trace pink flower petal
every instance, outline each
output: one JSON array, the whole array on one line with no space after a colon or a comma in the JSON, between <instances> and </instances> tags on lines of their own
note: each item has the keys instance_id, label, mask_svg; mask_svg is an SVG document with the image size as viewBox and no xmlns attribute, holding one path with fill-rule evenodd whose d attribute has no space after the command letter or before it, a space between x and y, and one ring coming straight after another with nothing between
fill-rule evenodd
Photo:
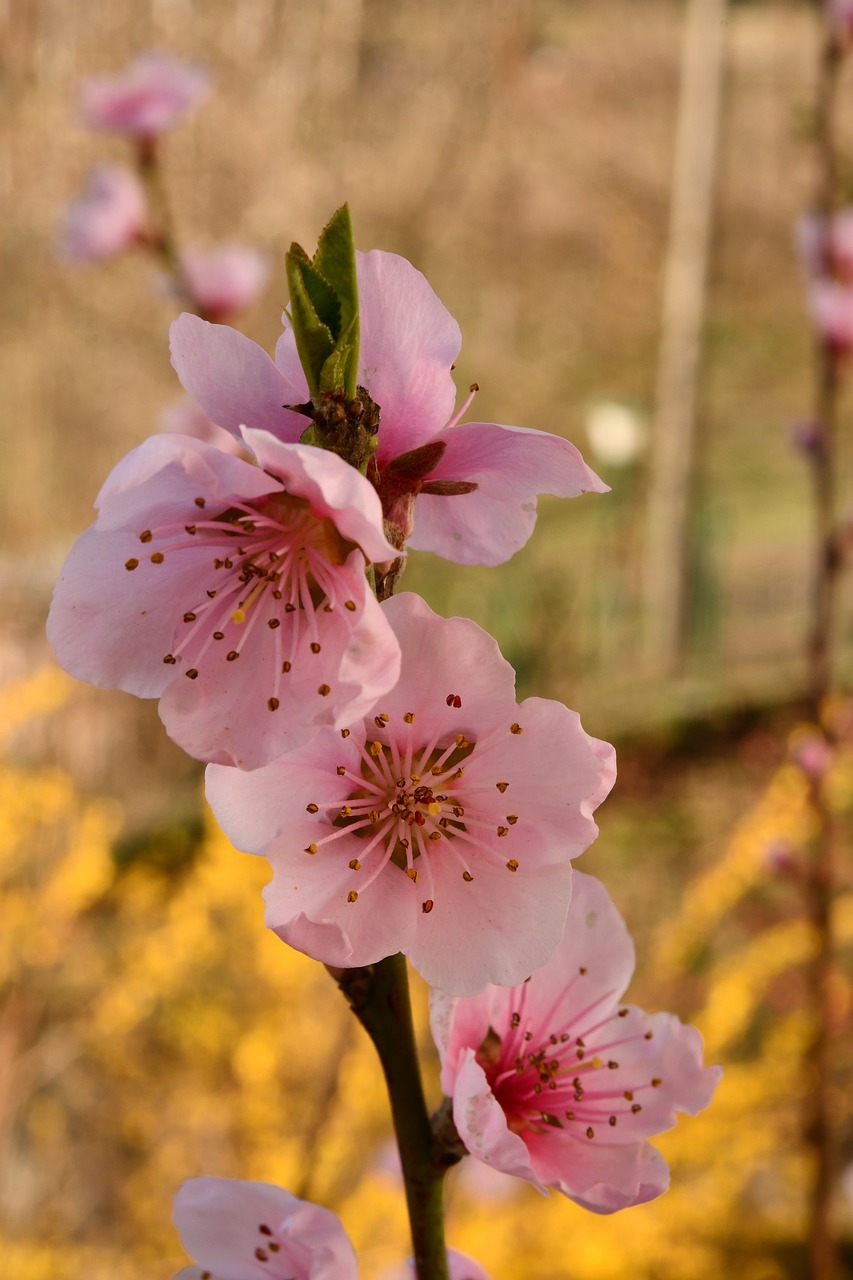
<instances>
[{"instance_id":1,"label":"pink flower petal","mask_svg":"<svg viewBox=\"0 0 853 1280\"><path fill-rule=\"evenodd\" d=\"M184 388L198 403L213 422L238 436L241 425L270 431L280 441L297 442L309 424L308 419L286 409L283 405L305 402L305 389L285 378L267 354L258 345L228 326L211 324L185 312L171 326L170 339L173 365Z\"/></svg>"},{"instance_id":2,"label":"pink flower petal","mask_svg":"<svg viewBox=\"0 0 853 1280\"><path fill-rule=\"evenodd\" d=\"M408 545L414 549L431 551L457 563L496 565L506 561L529 540L536 520L536 498L539 493L571 498L587 491L606 492L609 488L587 467L576 447L561 437L518 427L466 422L439 433L435 438L446 446L442 459L430 474L429 480L461 480L479 485L473 493L453 496L418 495L415 510L415 526Z\"/></svg>"},{"instance_id":3,"label":"pink flower petal","mask_svg":"<svg viewBox=\"0 0 853 1280\"><path fill-rule=\"evenodd\" d=\"M150 52L139 57L117 76L92 78L83 83L81 93L82 114L86 123L93 128L143 137L154 137L175 124L209 91L210 79L208 73L201 68L187 64L167 53Z\"/></svg>"},{"instance_id":4,"label":"pink flower petal","mask_svg":"<svg viewBox=\"0 0 853 1280\"><path fill-rule=\"evenodd\" d=\"M356 1280L357 1266L353 1247L337 1215L320 1206L303 1201L273 1184L209 1177L186 1180L175 1197L173 1220L186 1250L214 1280ZM196 1276L196 1269L191 1268L179 1273L183 1276Z\"/></svg>"},{"instance_id":5,"label":"pink flower petal","mask_svg":"<svg viewBox=\"0 0 853 1280\"><path fill-rule=\"evenodd\" d=\"M609 1146L555 1134L556 1141L550 1141L551 1135L538 1135L530 1141L534 1166L543 1180L582 1207L599 1214L608 1214L655 1199L669 1188L670 1174L665 1159L645 1141L631 1146Z\"/></svg>"},{"instance_id":6,"label":"pink flower petal","mask_svg":"<svg viewBox=\"0 0 853 1280\"><path fill-rule=\"evenodd\" d=\"M476 1060L473 1049L467 1049L460 1059L453 1099L453 1114L456 1128L469 1153L499 1171L529 1181L545 1195L546 1189L531 1165L530 1154L523 1139L509 1129L506 1116L490 1087L483 1069Z\"/></svg>"}]
</instances>

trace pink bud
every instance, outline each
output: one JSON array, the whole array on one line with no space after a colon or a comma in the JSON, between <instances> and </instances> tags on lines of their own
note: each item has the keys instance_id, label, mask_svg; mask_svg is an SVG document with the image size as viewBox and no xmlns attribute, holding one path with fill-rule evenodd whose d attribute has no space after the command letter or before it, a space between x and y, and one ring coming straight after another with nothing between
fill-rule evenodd
<instances>
[{"instance_id":1,"label":"pink bud","mask_svg":"<svg viewBox=\"0 0 853 1280\"><path fill-rule=\"evenodd\" d=\"M79 262L93 261L114 255L129 247L144 229L147 213L145 193L136 175L128 168L118 165L100 165L92 171L83 190L67 207L64 214L59 249L65 258Z\"/></svg>"},{"instance_id":2,"label":"pink bud","mask_svg":"<svg viewBox=\"0 0 853 1280\"><path fill-rule=\"evenodd\" d=\"M197 249L186 249L181 256L181 262L188 290L195 302L211 319L221 319L248 306L263 289L269 274L269 262L266 256L250 248L237 244L226 244L208 251Z\"/></svg>"},{"instance_id":3,"label":"pink bud","mask_svg":"<svg viewBox=\"0 0 853 1280\"><path fill-rule=\"evenodd\" d=\"M81 93L81 110L85 123L92 128L144 138L153 138L178 122L208 91L210 78L206 70L183 62L167 53L149 52L139 57L115 77L96 77L83 82Z\"/></svg>"}]
</instances>

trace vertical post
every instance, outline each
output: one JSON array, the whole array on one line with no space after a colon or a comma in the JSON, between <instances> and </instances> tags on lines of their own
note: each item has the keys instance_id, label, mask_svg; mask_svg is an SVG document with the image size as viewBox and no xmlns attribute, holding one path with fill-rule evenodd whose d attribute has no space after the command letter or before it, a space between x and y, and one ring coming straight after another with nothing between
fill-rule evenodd
<instances>
[{"instance_id":1,"label":"vertical post","mask_svg":"<svg viewBox=\"0 0 853 1280\"><path fill-rule=\"evenodd\" d=\"M644 649L648 670L665 676L674 673L682 657L690 542L690 497L695 439L697 387L705 306L723 64L726 0L688 0L684 31L681 78L673 172L669 235L665 265L661 336L648 491L644 554Z\"/></svg>"}]
</instances>

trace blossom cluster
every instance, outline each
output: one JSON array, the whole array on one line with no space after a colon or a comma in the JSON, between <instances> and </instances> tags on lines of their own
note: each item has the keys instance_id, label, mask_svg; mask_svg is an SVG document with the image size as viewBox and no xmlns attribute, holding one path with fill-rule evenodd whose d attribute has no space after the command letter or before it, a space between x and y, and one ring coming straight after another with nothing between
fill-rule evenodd
<instances>
[{"instance_id":1,"label":"blossom cluster","mask_svg":"<svg viewBox=\"0 0 853 1280\"><path fill-rule=\"evenodd\" d=\"M467 419L476 386L458 411L452 371L462 343L458 327L419 271L396 255L375 250L352 259L359 306L352 317L321 271L320 249L304 268L321 312L308 342L294 295L273 357L235 330L185 313L171 327L172 362L202 427L152 436L115 466L96 499L97 519L71 550L56 587L47 629L62 666L89 682L157 699L166 730L185 751L207 764L207 800L233 844L269 859L274 876L265 893L267 925L286 943L338 970L362 968L401 952L432 986L432 1024L456 1131L469 1154L510 1175L557 1189L593 1211L609 1212L651 1199L667 1187L667 1166L646 1139L708 1103L719 1072L703 1066L699 1035L668 1014L647 1015L619 1002L633 967L632 943L604 887L571 867L598 834L593 815L616 779L613 747L585 732L576 713L552 699L516 697L515 674L490 635L468 618L440 618L416 593L393 594L409 550L426 550L460 565L500 565L528 542L540 494L568 497L607 489L568 440L541 431ZM353 1250L334 1215L266 1184L199 1179L181 1189L174 1214L188 1250L199 1262L180 1277L354 1277ZM83 96L88 123L149 141L196 102L207 82L196 70L149 57L117 81L92 82ZM459 1280L483 1278L479 1266L454 1254L450 1272ZM323 375L310 363L320 348Z\"/></svg>"},{"instance_id":2,"label":"blossom cluster","mask_svg":"<svg viewBox=\"0 0 853 1280\"><path fill-rule=\"evenodd\" d=\"M137 165L102 163L92 168L81 190L64 211L60 233L60 253L68 262L85 263L111 258L135 246L145 247L168 260L173 254L163 228L157 224L154 206L149 189L159 138L183 119L208 93L211 81L208 72L165 53L151 52L140 56L116 77L95 77L83 83L80 99L80 118L91 130L125 137L133 147ZM212 319L224 319L248 306L261 293L270 272L266 256L240 244L224 244L205 249L194 247L174 248L174 262L170 262L171 287L192 301L197 310Z\"/></svg>"}]
</instances>

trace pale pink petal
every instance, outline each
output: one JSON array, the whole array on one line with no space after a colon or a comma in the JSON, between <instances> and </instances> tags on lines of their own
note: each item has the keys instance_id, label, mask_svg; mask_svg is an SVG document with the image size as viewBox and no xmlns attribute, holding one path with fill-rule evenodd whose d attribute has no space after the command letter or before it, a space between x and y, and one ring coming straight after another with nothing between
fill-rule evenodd
<instances>
[{"instance_id":1,"label":"pale pink petal","mask_svg":"<svg viewBox=\"0 0 853 1280\"><path fill-rule=\"evenodd\" d=\"M526 869L523 864L509 876L504 865L495 866L471 853L467 860L474 877L469 883L462 879L462 867L451 858L437 859L431 869L434 907L428 914L418 913L415 937L406 952L412 963L430 985L442 989L449 987L458 995L472 995L489 984L508 985L518 983L546 961L562 936L571 889L571 863L565 859L562 864Z\"/></svg>"},{"instance_id":2,"label":"pale pink petal","mask_svg":"<svg viewBox=\"0 0 853 1280\"><path fill-rule=\"evenodd\" d=\"M264 287L269 275L270 265L268 257L249 247L238 244L224 244L209 250L187 248L182 251L180 261L186 285L195 302L209 315L223 317L244 308L254 301Z\"/></svg>"},{"instance_id":3,"label":"pale pink petal","mask_svg":"<svg viewBox=\"0 0 853 1280\"><path fill-rule=\"evenodd\" d=\"M506 561L527 542L535 524L537 494L572 497L588 491L605 492L608 488L584 462L576 447L561 437L523 428L483 423L465 423L442 432L435 438L446 446L444 455L428 479L475 482L479 488L468 494L449 496L418 495L415 510L415 528L408 545L414 549L431 551L457 563L496 565Z\"/></svg>"},{"instance_id":4,"label":"pale pink petal","mask_svg":"<svg viewBox=\"0 0 853 1280\"><path fill-rule=\"evenodd\" d=\"M490 1280L489 1276L479 1264L467 1256L453 1249L447 1249L447 1256L450 1280ZM407 1262L404 1274L407 1280L417 1280L414 1259L410 1258Z\"/></svg>"},{"instance_id":5,"label":"pale pink petal","mask_svg":"<svg viewBox=\"0 0 853 1280\"><path fill-rule=\"evenodd\" d=\"M508 707L515 710L515 672L501 654L496 641L477 624L465 618L440 619L421 597L412 592L402 592L384 602L382 608L399 639L403 657L400 681L383 697L382 706L375 709L394 718L395 723L414 707L413 694L417 693L417 724L420 735L426 739L437 733L485 736L506 718ZM448 706L447 696L460 694L461 707Z\"/></svg>"},{"instance_id":6,"label":"pale pink petal","mask_svg":"<svg viewBox=\"0 0 853 1280\"><path fill-rule=\"evenodd\" d=\"M91 172L81 193L68 205L63 216L60 245L61 255L70 261L83 262L98 260L115 255L133 244L145 227L148 215L146 195L139 180L133 171L122 165L100 165Z\"/></svg>"},{"instance_id":7,"label":"pale pink petal","mask_svg":"<svg viewBox=\"0 0 853 1280\"><path fill-rule=\"evenodd\" d=\"M161 431L192 436L223 451L246 457L242 442L229 432L215 424L204 412L199 405L188 396L183 396L167 404L160 412L159 421Z\"/></svg>"},{"instance_id":8,"label":"pale pink petal","mask_svg":"<svg viewBox=\"0 0 853 1280\"><path fill-rule=\"evenodd\" d=\"M214 325L186 312L171 325L170 338L173 365L183 386L215 423L238 436L242 425L269 431L279 440L296 443L310 424L307 418L283 408L284 404L303 403L305 391L285 378L263 349L236 330L224 325Z\"/></svg>"},{"instance_id":9,"label":"pale pink petal","mask_svg":"<svg viewBox=\"0 0 853 1280\"><path fill-rule=\"evenodd\" d=\"M663 1156L647 1143L638 1143L631 1147L611 1146L557 1134L535 1135L530 1142L533 1164L541 1179L589 1211L607 1214L655 1199L668 1189L670 1181L669 1169Z\"/></svg>"},{"instance_id":10,"label":"pale pink petal","mask_svg":"<svg viewBox=\"0 0 853 1280\"><path fill-rule=\"evenodd\" d=\"M175 1197L173 1219L185 1248L215 1280L337 1280L356 1280L357 1269L354 1251L338 1217L328 1209L301 1200L273 1184L208 1177L186 1180ZM180 1274L194 1276L195 1270L190 1268Z\"/></svg>"},{"instance_id":11,"label":"pale pink petal","mask_svg":"<svg viewBox=\"0 0 853 1280\"><path fill-rule=\"evenodd\" d=\"M81 89L81 107L84 120L91 128L143 137L153 137L174 125L208 92L211 78L205 70L182 61L167 53L150 52L139 57L117 76L92 78L84 82Z\"/></svg>"},{"instance_id":12,"label":"pale pink petal","mask_svg":"<svg viewBox=\"0 0 853 1280\"><path fill-rule=\"evenodd\" d=\"M456 1128L469 1153L499 1171L529 1181L545 1194L546 1189L532 1167L527 1146L520 1136L510 1130L503 1110L492 1092L482 1068L476 1060L473 1049L465 1050L459 1065L453 1099L453 1117Z\"/></svg>"},{"instance_id":13,"label":"pale pink petal","mask_svg":"<svg viewBox=\"0 0 853 1280\"><path fill-rule=\"evenodd\" d=\"M813 282L809 291L808 300L811 319L822 339L840 353L846 353L853 349L853 287L831 280L826 279Z\"/></svg>"},{"instance_id":14,"label":"pale pink petal","mask_svg":"<svg viewBox=\"0 0 853 1280\"><path fill-rule=\"evenodd\" d=\"M451 417L457 393L450 370L461 348L460 330L424 277L411 263L396 254L376 250L357 254L360 321L359 383L371 393L381 410L377 457L380 464L429 440ZM308 396L291 328L283 333L276 351L276 362L289 381L302 385L302 400Z\"/></svg>"}]
</instances>

